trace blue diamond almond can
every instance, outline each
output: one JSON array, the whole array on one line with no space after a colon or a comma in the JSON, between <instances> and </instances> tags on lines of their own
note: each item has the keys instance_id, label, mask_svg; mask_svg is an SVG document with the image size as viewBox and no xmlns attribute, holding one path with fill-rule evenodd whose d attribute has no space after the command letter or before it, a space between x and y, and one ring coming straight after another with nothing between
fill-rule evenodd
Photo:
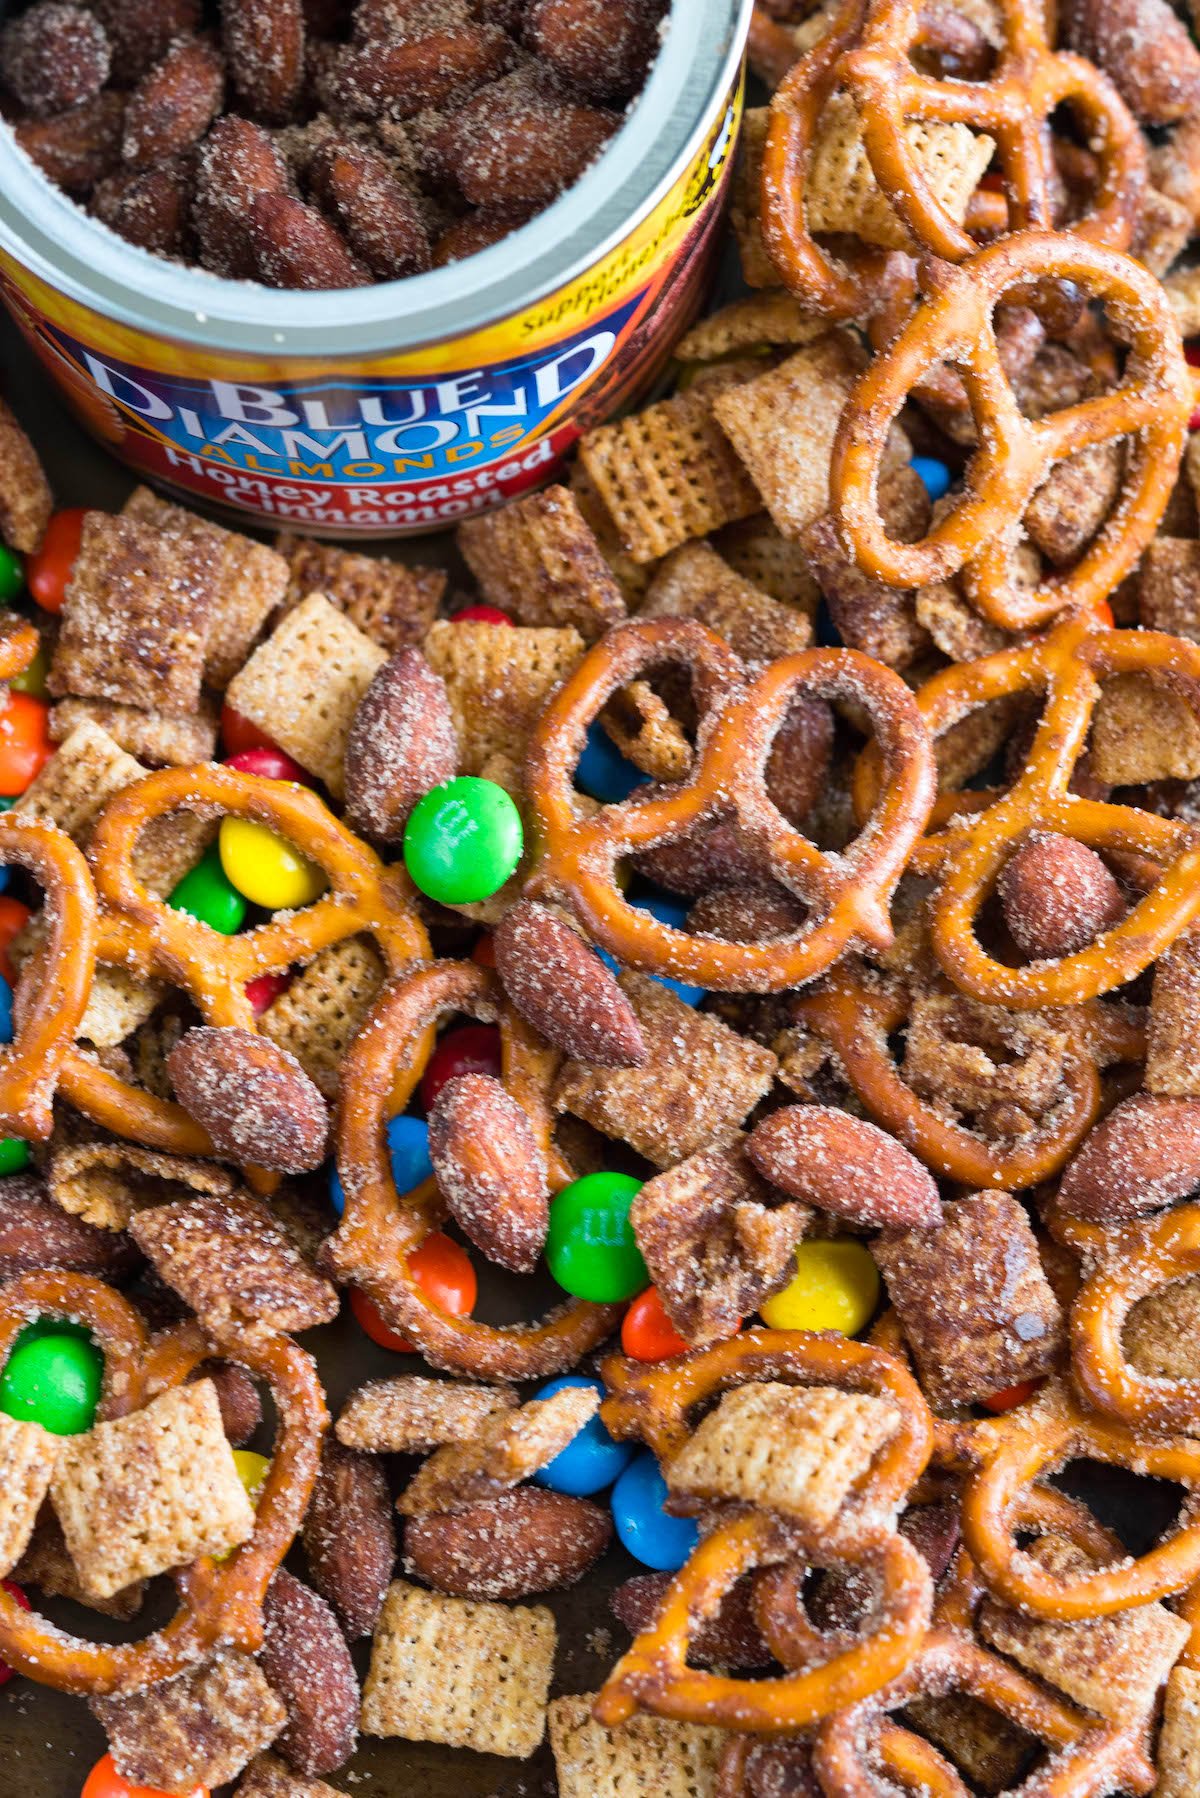
<instances>
[{"instance_id":1,"label":"blue diamond almond can","mask_svg":"<svg viewBox=\"0 0 1200 1798\"><path fill-rule=\"evenodd\" d=\"M282 292L225 279L149 255L113 235L50 186L0 125L0 291L28 344L87 428L142 478L185 499L259 525L296 525L328 537L403 535L437 530L552 479L579 433L632 403L648 388L701 303L712 265L742 109L744 47L752 0L674 0L651 77L620 131L580 181L536 218L500 242L458 263L400 281L337 292Z\"/></svg>"}]
</instances>

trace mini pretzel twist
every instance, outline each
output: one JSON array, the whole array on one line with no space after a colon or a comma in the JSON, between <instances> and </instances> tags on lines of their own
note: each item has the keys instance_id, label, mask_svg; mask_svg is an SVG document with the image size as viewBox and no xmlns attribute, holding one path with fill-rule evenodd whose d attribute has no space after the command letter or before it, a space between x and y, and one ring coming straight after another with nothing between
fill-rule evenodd
<instances>
[{"instance_id":1,"label":"mini pretzel twist","mask_svg":"<svg viewBox=\"0 0 1200 1798\"><path fill-rule=\"evenodd\" d=\"M1007 793L941 794L932 815L949 826L926 837L912 856L912 871L934 876L939 883L931 907L931 941L943 970L961 990L980 1000L1021 1009L1080 1004L1125 984L1155 961L1200 913L1200 835L1194 826L1132 807L1089 799L1068 790L1072 775L1083 750L1102 681L1117 674L1141 673L1167 680L1193 705L1200 687L1200 648L1157 632L1102 629L1081 616L1066 620L1047 635L972 663L946 668L920 689L918 707L935 740L981 705L1018 693L1045 695L1041 719L1021 772ZM1059 832L1099 851L1126 853L1158 865L1162 876L1122 919L1072 955L1013 967L990 957L975 937L975 923L1008 858L1031 831ZM856 770L856 805L868 806L877 776L869 749Z\"/></svg>"},{"instance_id":2,"label":"mini pretzel twist","mask_svg":"<svg viewBox=\"0 0 1200 1798\"><path fill-rule=\"evenodd\" d=\"M131 1691L175 1676L227 1644L255 1654L263 1643L262 1606L267 1587L300 1529L317 1473L322 1438L329 1421L313 1358L289 1338L277 1335L255 1342L210 1339L192 1320L152 1339L129 1301L100 1281L77 1273L35 1272L7 1283L0 1301L0 1364L33 1314L65 1317L89 1327L105 1358L100 1418L111 1419L138 1410L152 1397L182 1384L213 1355L234 1360L269 1387L278 1418L278 1432L268 1471L257 1499L254 1533L221 1562L205 1556L174 1575L181 1606L169 1623L144 1639L126 1644L95 1643L71 1636L20 1605L0 1588L0 1659L20 1672L63 1691L94 1696Z\"/></svg>"},{"instance_id":3,"label":"mini pretzel twist","mask_svg":"<svg viewBox=\"0 0 1200 1798\"><path fill-rule=\"evenodd\" d=\"M720 638L692 620L664 619L619 626L594 648L551 700L533 736L526 772L540 854L527 890L570 907L595 941L628 967L727 991L777 992L814 978L856 942L884 947L893 937L887 906L932 803L932 756L911 695L899 677L854 650L807 650L774 662L751 682ZM616 883L616 865L623 857L684 838L702 825L733 819L770 874L811 909L800 929L766 943L737 943L671 928L629 905ZM783 816L766 791L765 770L775 737L800 693L852 700L868 712L886 772L877 808L859 837L841 854L823 854ZM589 727L614 692L649 668L669 661L690 667L702 716L691 777L582 816L571 780Z\"/></svg>"},{"instance_id":4,"label":"mini pretzel twist","mask_svg":"<svg viewBox=\"0 0 1200 1798\"><path fill-rule=\"evenodd\" d=\"M1112 83L1090 60L1049 48L1043 0L1001 0L998 10L1005 41L986 80L939 79L915 69L910 55L921 38L920 0L870 0L863 31L840 59L839 78L855 99L866 153L879 186L922 250L955 263L973 256L979 245L936 198L909 144L906 127L913 121L963 124L995 140L994 169L1003 177L1010 231L1053 227L1054 170L1049 123L1058 106L1068 103L1098 164L1096 190L1090 210L1070 224L1071 234L1120 250L1129 248L1146 184L1146 155L1140 129Z\"/></svg>"},{"instance_id":5,"label":"mini pretzel twist","mask_svg":"<svg viewBox=\"0 0 1200 1798\"><path fill-rule=\"evenodd\" d=\"M1200 1273L1200 1204L1187 1204L1127 1227L1102 1231L1098 1262L1086 1272L1072 1307L1070 1322L1072 1374L1078 1388L1095 1408L1134 1429L1200 1433L1200 1381L1189 1378L1176 1379L1142 1373L1130 1363L1122 1342L1123 1328L1136 1301L1169 1283Z\"/></svg>"},{"instance_id":6,"label":"mini pretzel twist","mask_svg":"<svg viewBox=\"0 0 1200 1798\"><path fill-rule=\"evenodd\" d=\"M824 1792L837 1798L873 1798L880 1789L873 1770L873 1741L888 1712L924 1697L962 1692L970 1695L1046 1744L1053 1756L1005 1798L1092 1798L1105 1791L1151 1792L1156 1772L1145 1756L1137 1726L1103 1722L1086 1714L955 1629L933 1629L907 1670L888 1687L838 1712L820 1727L814 1739L814 1767ZM911 1763L916 1782L902 1770L901 1789L940 1798L965 1798L969 1790L943 1760L930 1783L931 1764L922 1756Z\"/></svg>"},{"instance_id":7,"label":"mini pretzel twist","mask_svg":"<svg viewBox=\"0 0 1200 1798\"><path fill-rule=\"evenodd\" d=\"M71 840L52 824L8 813L0 817L0 863L21 865L37 879L44 892L49 928L46 946L19 984L15 1001L15 1039L0 1048L0 1132L40 1141L50 1136L53 1125L52 1098L67 1069L75 1060L74 1039L88 1002L97 954L98 926L96 897L86 861Z\"/></svg>"},{"instance_id":8,"label":"mini pretzel twist","mask_svg":"<svg viewBox=\"0 0 1200 1798\"><path fill-rule=\"evenodd\" d=\"M542 1053L525 1028L511 1018L495 975L473 963L440 961L397 976L385 989L345 1058L336 1126L336 1159L346 1198L344 1219L327 1247L340 1278L363 1289L391 1327L411 1339L430 1362L451 1371L496 1380L525 1380L569 1369L613 1331L621 1308L572 1299L536 1325L497 1326L444 1312L428 1299L411 1271L410 1256L446 1216L433 1179L402 1196L396 1190L386 1144L386 1124L392 1112L396 1069L418 1064L423 1044L442 1012L458 1012L501 1025L502 1074L509 1091L525 1109L550 1164L552 1184L560 1187L572 1176L551 1153L551 1114L540 1098L537 1059Z\"/></svg>"},{"instance_id":9,"label":"mini pretzel twist","mask_svg":"<svg viewBox=\"0 0 1200 1798\"><path fill-rule=\"evenodd\" d=\"M1084 1411L1067 1388L1055 1384L1001 1420L967 1427L962 1441L977 1465L966 1477L962 1505L963 1540L988 1590L1006 1603L1045 1620L1073 1622L1124 1611L1186 1590L1200 1575L1200 1441L1181 1436L1163 1437ZM1022 1502L1031 1485L1076 1457L1096 1460L1176 1482L1188 1490L1183 1509L1170 1535L1142 1557L1123 1556L1108 1565L1062 1576L1037 1564L1017 1547Z\"/></svg>"},{"instance_id":10,"label":"mini pretzel twist","mask_svg":"<svg viewBox=\"0 0 1200 1798\"><path fill-rule=\"evenodd\" d=\"M852 1490L835 1527L817 1537L795 1520L740 1506L723 1507L665 1594L652 1627L640 1634L609 1676L595 1704L596 1718L614 1727L642 1707L662 1716L770 1735L793 1733L893 1678L906 1665L929 1622L933 1594L927 1565L894 1529L891 1519L933 1452L933 1423L920 1390L899 1361L859 1343L804 1332L752 1330L704 1351L649 1366L611 1357L602 1370L610 1391L600 1415L616 1438L641 1437L665 1465L684 1444L694 1408L741 1383L765 1380L824 1385L885 1397L899 1408L900 1425ZM688 1642L697 1625L715 1612L732 1585L746 1572L797 1558L874 1568L883 1580L883 1597L870 1635L837 1644L821 1666L797 1666L780 1677L746 1682L688 1667Z\"/></svg>"},{"instance_id":11,"label":"mini pretzel twist","mask_svg":"<svg viewBox=\"0 0 1200 1798\"><path fill-rule=\"evenodd\" d=\"M907 1016L907 1002L902 992L871 984L843 966L832 972L817 990L796 999L795 1016L831 1045L848 1082L873 1118L919 1156L936 1174L974 1188L1022 1189L1036 1185L1060 1172L1101 1115L1102 1087L1095 1064L1083 1043L1064 1069L1062 1099L1037 1128L1005 1148L954 1122L920 1097L902 1077L888 1043ZM1145 1052L1145 1030L1096 1009L1085 1021L1086 1028L1101 1033L1106 1044L1123 1058L1139 1061Z\"/></svg>"},{"instance_id":12,"label":"mini pretzel twist","mask_svg":"<svg viewBox=\"0 0 1200 1798\"><path fill-rule=\"evenodd\" d=\"M985 617L1011 631L1039 626L1064 610L1096 607L1130 571L1157 528L1173 487L1192 404L1192 386L1182 354L1178 327L1160 284L1140 263L1077 236L1031 231L1003 239L960 267L930 260L922 269L924 301L892 342L865 370L847 401L834 444L830 473L831 508L846 543L862 570L896 588L914 588L959 575L966 596ZM1106 302L1129 351L1118 388L1033 421L1024 417L1002 364L991 315L1004 298L1051 279L1075 282L1087 299ZM907 544L888 536L878 507L877 487L888 431L914 387L943 361L958 369L974 419L979 446L968 465L966 491L923 538ZM1075 564L1027 589L1019 586L1010 562L1027 505L1053 466L1087 447L1120 437L1129 439L1122 489L1105 524Z\"/></svg>"},{"instance_id":13,"label":"mini pretzel twist","mask_svg":"<svg viewBox=\"0 0 1200 1798\"><path fill-rule=\"evenodd\" d=\"M372 934L392 974L429 955L428 938L416 912L412 888L402 868L386 868L372 850L334 817L316 794L300 786L208 765L161 770L130 786L110 801L94 828L89 854L102 907L95 956L148 978L162 977L190 994L208 1024L256 1029L255 1015L244 986L257 977L309 961L321 950L362 932ZM279 914L251 930L230 938L150 893L133 870L136 843L147 825L182 808L203 815L229 815L252 819L278 832L327 874L330 891L300 912ZM179 1154L212 1153L207 1136L179 1106L129 1085L77 1050L66 1054L60 1084L65 1095L81 1111L117 1134ZM395 1096L401 1108L425 1065L418 1055L407 1071L408 1086Z\"/></svg>"}]
</instances>

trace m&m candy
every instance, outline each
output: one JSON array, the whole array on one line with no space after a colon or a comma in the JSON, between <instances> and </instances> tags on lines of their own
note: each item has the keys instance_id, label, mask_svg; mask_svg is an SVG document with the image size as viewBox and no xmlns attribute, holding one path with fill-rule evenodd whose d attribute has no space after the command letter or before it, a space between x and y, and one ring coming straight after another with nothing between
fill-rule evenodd
<instances>
[{"instance_id":1,"label":"m&m candy","mask_svg":"<svg viewBox=\"0 0 1200 1798\"><path fill-rule=\"evenodd\" d=\"M12 1044L14 1032L13 995L11 986L6 979L0 976L0 1044Z\"/></svg>"},{"instance_id":2,"label":"m&m candy","mask_svg":"<svg viewBox=\"0 0 1200 1798\"><path fill-rule=\"evenodd\" d=\"M49 735L49 708L43 701L25 693L10 691L0 697L0 794L15 798L23 794L54 752L55 746Z\"/></svg>"},{"instance_id":3,"label":"m&m candy","mask_svg":"<svg viewBox=\"0 0 1200 1798\"><path fill-rule=\"evenodd\" d=\"M660 895L640 896L629 901L632 908L645 913L671 928L682 930L686 922L688 907L682 900ZM654 979L690 1006L696 1006L705 994L705 989L667 976L654 975ZM613 973L621 972L619 962L605 950L601 949L597 952Z\"/></svg>"},{"instance_id":4,"label":"m&m candy","mask_svg":"<svg viewBox=\"0 0 1200 1798\"><path fill-rule=\"evenodd\" d=\"M654 1362L685 1353L690 1345L678 1334L666 1313L657 1287L652 1285L637 1297L630 1306L622 1322L621 1341L623 1352L632 1359Z\"/></svg>"},{"instance_id":5,"label":"m&m candy","mask_svg":"<svg viewBox=\"0 0 1200 1798\"><path fill-rule=\"evenodd\" d=\"M19 595L25 584L25 574L24 565L20 556L6 546L0 545L0 603L8 604Z\"/></svg>"},{"instance_id":6,"label":"m&m candy","mask_svg":"<svg viewBox=\"0 0 1200 1798\"><path fill-rule=\"evenodd\" d=\"M170 1798L162 1789L132 1783L119 1773L110 1755L106 1754L90 1773L81 1790L80 1798ZM210 1788L197 1784L182 1798L211 1798Z\"/></svg>"},{"instance_id":7,"label":"m&m candy","mask_svg":"<svg viewBox=\"0 0 1200 1798\"><path fill-rule=\"evenodd\" d=\"M47 694L48 658L44 642L41 642L30 664L23 670L11 678L8 684L12 691L28 694L43 700Z\"/></svg>"},{"instance_id":8,"label":"m&m candy","mask_svg":"<svg viewBox=\"0 0 1200 1798\"><path fill-rule=\"evenodd\" d=\"M589 1496L611 1486L631 1460L635 1451L632 1444L615 1441L597 1414L590 1418L567 1446L534 1476L535 1482L551 1490L577 1497ZM537 1400L547 1399L565 1388L592 1388L603 1397L605 1390L602 1381L579 1375L565 1375L550 1381L535 1394Z\"/></svg>"},{"instance_id":9,"label":"m&m candy","mask_svg":"<svg viewBox=\"0 0 1200 1798\"><path fill-rule=\"evenodd\" d=\"M427 1065L420 1084L420 1100L426 1112L431 1110L444 1086L451 1080L468 1073L481 1073L499 1077L501 1069L501 1042L499 1029L493 1025L473 1024L451 1029L439 1040Z\"/></svg>"},{"instance_id":10,"label":"m&m candy","mask_svg":"<svg viewBox=\"0 0 1200 1798\"><path fill-rule=\"evenodd\" d=\"M265 733L228 704L223 704L220 718L220 735L227 754L231 756L245 751L264 747L273 749L277 747Z\"/></svg>"},{"instance_id":11,"label":"m&m candy","mask_svg":"<svg viewBox=\"0 0 1200 1798\"><path fill-rule=\"evenodd\" d=\"M575 770L574 785L582 792L603 803L615 803L626 799L635 788L648 782L649 777L621 754L598 720L589 727L586 743Z\"/></svg>"},{"instance_id":12,"label":"m&m candy","mask_svg":"<svg viewBox=\"0 0 1200 1798\"><path fill-rule=\"evenodd\" d=\"M32 1157L29 1145L24 1139L18 1137L0 1138L0 1176L22 1171L30 1165Z\"/></svg>"},{"instance_id":13,"label":"m&m candy","mask_svg":"<svg viewBox=\"0 0 1200 1798\"><path fill-rule=\"evenodd\" d=\"M38 551L29 561L26 568L27 585L35 600L44 610L56 613L60 611L80 548L86 511L83 507L60 510L50 520Z\"/></svg>"},{"instance_id":14,"label":"m&m candy","mask_svg":"<svg viewBox=\"0 0 1200 1798\"><path fill-rule=\"evenodd\" d=\"M185 912L223 935L235 935L245 921L246 899L230 882L223 869L218 851L215 845L208 850L197 865L179 880L166 901L172 908Z\"/></svg>"},{"instance_id":15,"label":"m&m candy","mask_svg":"<svg viewBox=\"0 0 1200 1798\"><path fill-rule=\"evenodd\" d=\"M843 1237L830 1240L818 1239L803 1240L797 1248L795 1271L787 1286L762 1304L759 1312L764 1322L773 1329L835 1330L849 1336L857 1335L871 1320L880 1299L880 1276L871 1254L857 1238Z\"/></svg>"},{"instance_id":16,"label":"m&m candy","mask_svg":"<svg viewBox=\"0 0 1200 1798\"><path fill-rule=\"evenodd\" d=\"M433 1169L428 1146L428 1127L424 1120L408 1115L401 1115L390 1120L387 1126L387 1139L393 1177L398 1192L402 1195L410 1191L432 1175ZM330 1190L331 1201L339 1217L345 1210L345 1193L335 1166L332 1172Z\"/></svg>"},{"instance_id":17,"label":"m&m candy","mask_svg":"<svg viewBox=\"0 0 1200 1798\"><path fill-rule=\"evenodd\" d=\"M405 829L403 845L404 861L414 884L429 897L444 904L457 905L486 899L499 889L517 868L524 847L521 817L510 795L496 783L477 777L461 776L430 789L413 809Z\"/></svg>"},{"instance_id":18,"label":"m&m candy","mask_svg":"<svg viewBox=\"0 0 1200 1798\"><path fill-rule=\"evenodd\" d=\"M255 820L229 815L222 819L219 834L220 865L231 885L249 901L269 911L296 910L310 903L323 893L329 883L323 870L293 847L285 838Z\"/></svg>"},{"instance_id":19,"label":"m&m candy","mask_svg":"<svg viewBox=\"0 0 1200 1798\"><path fill-rule=\"evenodd\" d=\"M292 977L290 973L268 974L257 977L246 983L244 990L257 1018L267 1011L274 1002L286 992L291 984Z\"/></svg>"},{"instance_id":20,"label":"m&m candy","mask_svg":"<svg viewBox=\"0 0 1200 1798\"><path fill-rule=\"evenodd\" d=\"M0 1377L0 1409L11 1417L39 1424L51 1434L63 1436L84 1433L92 1427L100 1397L104 1365L103 1356L87 1333L56 1324L33 1324L19 1335Z\"/></svg>"},{"instance_id":21,"label":"m&m candy","mask_svg":"<svg viewBox=\"0 0 1200 1798\"><path fill-rule=\"evenodd\" d=\"M657 1571L675 1572L682 1567L699 1540L698 1525L691 1519L670 1516L662 1509L667 1496L667 1487L655 1456L647 1449L639 1452L620 1476L613 1489L610 1500L614 1524L619 1539L628 1552L644 1565Z\"/></svg>"},{"instance_id":22,"label":"m&m candy","mask_svg":"<svg viewBox=\"0 0 1200 1798\"><path fill-rule=\"evenodd\" d=\"M303 784L312 783L300 765L284 752L273 745L265 744L237 752L226 759L224 765L235 770L263 778Z\"/></svg>"},{"instance_id":23,"label":"m&m candy","mask_svg":"<svg viewBox=\"0 0 1200 1798\"><path fill-rule=\"evenodd\" d=\"M255 1451L243 1449L232 1450L234 1461L240 1481L252 1503L256 1505L271 1464L270 1459Z\"/></svg>"},{"instance_id":24,"label":"m&m candy","mask_svg":"<svg viewBox=\"0 0 1200 1798\"><path fill-rule=\"evenodd\" d=\"M552 1201L545 1252L550 1271L560 1286L575 1297L602 1303L618 1302L632 1296L647 1283L648 1274L629 1217L631 1202L643 1183L632 1176L617 1172L599 1172L587 1175L563 1188Z\"/></svg>"},{"instance_id":25,"label":"m&m candy","mask_svg":"<svg viewBox=\"0 0 1200 1798\"><path fill-rule=\"evenodd\" d=\"M451 623L479 622L499 626L512 626L513 620L508 614L496 607L483 603L476 603L465 606L451 615Z\"/></svg>"},{"instance_id":26,"label":"m&m candy","mask_svg":"<svg viewBox=\"0 0 1200 1798\"><path fill-rule=\"evenodd\" d=\"M911 466L921 480L931 501L936 501L945 495L951 484L951 470L942 462L932 457L913 456Z\"/></svg>"},{"instance_id":27,"label":"m&m candy","mask_svg":"<svg viewBox=\"0 0 1200 1798\"><path fill-rule=\"evenodd\" d=\"M409 1266L416 1284L433 1305L453 1316L469 1316L477 1299L477 1276L467 1253L458 1243L441 1232L432 1232L409 1257ZM378 1309L366 1295L357 1289L351 1289L351 1309L361 1328L379 1346L397 1353L414 1353L414 1345L387 1325Z\"/></svg>"},{"instance_id":28,"label":"m&m candy","mask_svg":"<svg viewBox=\"0 0 1200 1798\"><path fill-rule=\"evenodd\" d=\"M5 896L0 898L0 972L10 985L15 985L16 973L9 955L10 945L32 916L30 908L15 898Z\"/></svg>"}]
</instances>

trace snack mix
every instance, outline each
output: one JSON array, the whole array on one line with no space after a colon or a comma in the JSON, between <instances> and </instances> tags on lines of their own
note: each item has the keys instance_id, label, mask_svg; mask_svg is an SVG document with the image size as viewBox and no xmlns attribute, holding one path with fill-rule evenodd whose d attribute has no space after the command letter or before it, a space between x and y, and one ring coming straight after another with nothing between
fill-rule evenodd
<instances>
[{"instance_id":1,"label":"snack mix","mask_svg":"<svg viewBox=\"0 0 1200 1798\"><path fill-rule=\"evenodd\" d=\"M110 1744L84 1797L336 1798L360 1734L528 1760L550 1744L560 1798L1196 1797L1200 1790L1200 887L1200 431L1186 336L1200 337L1200 271L1178 261L1200 226L1200 50L1164 0L917 0L763 1L750 55L771 102L747 113L732 215L748 291L690 329L660 398L582 436L569 480L459 526L459 577L284 534L269 548L139 489L118 514L59 509L16 417L0 413L0 679L0 947L0 1658L8 1670L86 1699ZM189 0L38 0L0 35L0 69L18 138L53 178L134 241L230 275L324 286L408 273L493 240L580 173L642 82L665 8L655 0L225 0L218 37ZM617 1586L592 1692L577 1690L547 1595L581 1582L615 1541L643 1569ZM402 1360L330 1407L307 1332L339 1316ZM101 1614L89 1638L44 1614L64 1597ZM160 1626L125 1632L166 1577L176 1592Z\"/></svg>"}]
</instances>

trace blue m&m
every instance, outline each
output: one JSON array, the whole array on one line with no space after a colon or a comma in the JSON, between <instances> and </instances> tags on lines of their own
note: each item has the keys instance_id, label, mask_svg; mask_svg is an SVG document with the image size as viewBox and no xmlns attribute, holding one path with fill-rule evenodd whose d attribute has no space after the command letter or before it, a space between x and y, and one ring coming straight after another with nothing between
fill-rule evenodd
<instances>
[{"instance_id":1,"label":"blue m&m","mask_svg":"<svg viewBox=\"0 0 1200 1798\"><path fill-rule=\"evenodd\" d=\"M0 976L0 1044L12 1044L14 1035L13 991L7 980Z\"/></svg>"},{"instance_id":2,"label":"blue m&m","mask_svg":"<svg viewBox=\"0 0 1200 1798\"><path fill-rule=\"evenodd\" d=\"M635 1451L632 1445L615 1441L598 1415L594 1415L560 1453L534 1476L535 1482L551 1490L577 1497L589 1496L611 1486L631 1461ZM578 1375L568 1375L552 1380L537 1392L536 1399L545 1399L566 1388L591 1388L604 1395L603 1382Z\"/></svg>"},{"instance_id":3,"label":"blue m&m","mask_svg":"<svg viewBox=\"0 0 1200 1798\"><path fill-rule=\"evenodd\" d=\"M931 501L936 501L945 495L951 484L951 472L947 465L934 458L918 456L912 458L912 467L921 480Z\"/></svg>"},{"instance_id":4,"label":"blue m&m","mask_svg":"<svg viewBox=\"0 0 1200 1798\"><path fill-rule=\"evenodd\" d=\"M432 1175L433 1170L428 1148L428 1127L425 1121L408 1115L401 1115L390 1120L387 1127L387 1139L393 1177L398 1192L402 1195L410 1191ZM335 1211L341 1216L345 1208L345 1194L335 1166L331 1176L330 1195Z\"/></svg>"},{"instance_id":5,"label":"blue m&m","mask_svg":"<svg viewBox=\"0 0 1200 1798\"><path fill-rule=\"evenodd\" d=\"M589 727L585 746L575 770L574 783L579 790L602 803L616 803L624 800L639 786L646 783L649 777L622 755L598 720Z\"/></svg>"},{"instance_id":6,"label":"blue m&m","mask_svg":"<svg viewBox=\"0 0 1200 1798\"><path fill-rule=\"evenodd\" d=\"M659 922L675 929L683 930L689 909L683 900L658 894L651 896L641 896L630 901L632 908L653 917ZM691 1007L697 1005L704 996L706 989L665 976L651 976ZM612 972L619 973L621 969L618 961L605 950L601 949L597 951Z\"/></svg>"},{"instance_id":7,"label":"blue m&m","mask_svg":"<svg viewBox=\"0 0 1200 1798\"><path fill-rule=\"evenodd\" d=\"M657 1571L676 1572L688 1558L700 1537L695 1520L670 1516L662 1509L668 1492L655 1455L647 1449L639 1452L617 1481L610 1500L616 1533L626 1550L644 1565Z\"/></svg>"}]
</instances>

